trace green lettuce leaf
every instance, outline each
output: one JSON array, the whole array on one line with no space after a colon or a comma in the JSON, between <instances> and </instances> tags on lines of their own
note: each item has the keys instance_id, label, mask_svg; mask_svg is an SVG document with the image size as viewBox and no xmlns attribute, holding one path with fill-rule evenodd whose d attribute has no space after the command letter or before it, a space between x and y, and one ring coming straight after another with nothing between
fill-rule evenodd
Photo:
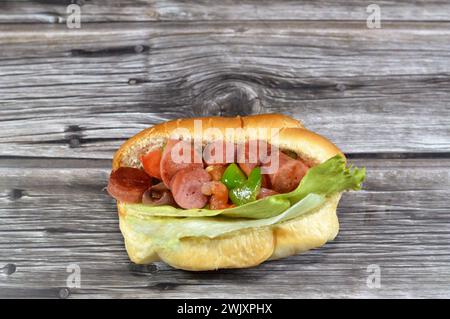
<instances>
[{"instance_id":1,"label":"green lettuce leaf","mask_svg":"<svg viewBox=\"0 0 450 319\"><path fill-rule=\"evenodd\" d=\"M128 215L130 215L144 219L148 217L160 216L173 217L209 217L221 215L238 218L252 218L257 219L266 218L278 215L290 207L292 203L287 199L282 197L278 198L273 196L267 198L236 207L219 210L201 209L181 209L170 206L151 206L143 204L132 204L124 203L120 204L126 209Z\"/></svg>"},{"instance_id":2,"label":"green lettuce leaf","mask_svg":"<svg viewBox=\"0 0 450 319\"><path fill-rule=\"evenodd\" d=\"M269 226L301 216L321 206L326 200L325 196L314 194L309 194L303 199L287 209L282 213L274 217L261 219L233 219L221 217L191 217L185 218L181 217L147 217L143 219L129 214L124 217L131 231L141 233L152 237L153 244L156 246L167 247L177 243L181 238L188 237L206 237L213 238L234 231L250 228Z\"/></svg>"},{"instance_id":3,"label":"green lettuce leaf","mask_svg":"<svg viewBox=\"0 0 450 319\"><path fill-rule=\"evenodd\" d=\"M345 159L341 155L337 155L325 162L309 169L299 185L295 190L289 193L270 196L265 198L236 207L222 210L198 209L180 209L170 206L152 206L141 204L134 204L122 203L128 214L137 217L142 218L158 216L177 217L203 217L224 216L232 218L251 218L256 219L269 218L280 214L291 206L312 193L327 196L337 192L348 190L357 190L361 188L361 184L365 176L365 168L362 169L346 167Z\"/></svg>"},{"instance_id":4,"label":"green lettuce leaf","mask_svg":"<svg viewBox=\"0 0 450 319\"><path fill-rule=\"evenodd\" d=\"M357 169L359 168L346 167L346 163L344 157L340 155L336 155L325 162L309 169L306 175L304 176L296 190L290 193L278 195L274 196L283 196L283 198L288 198L293 204L311 193L321 194L326 196L338 192L349 190L360 190L362 182L365 178L365 168Z\"/></svg>"}]
</instances>

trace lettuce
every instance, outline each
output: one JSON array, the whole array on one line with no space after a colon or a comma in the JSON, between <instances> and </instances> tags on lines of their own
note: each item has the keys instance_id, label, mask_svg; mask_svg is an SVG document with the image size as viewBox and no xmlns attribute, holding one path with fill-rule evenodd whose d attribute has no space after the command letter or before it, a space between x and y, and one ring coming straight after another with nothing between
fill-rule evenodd
<instances>
[{"instance_id":1,"label":"lettuce","mask_svg":"<svg viewBox=\"0 0 450 319\"><path fill-rule=\"evenodd\" d=\"M233 219L221 217L148 217L143 219L132 215L127 215L124 217L131 231L151 236L154 247L169 247L178 242L181 238L190 237L206 237L213 238L227 233L244 229L269 226L301 216L321 206L326 200L325 196L314 194L310 194L278 215L270 218L258 219Z\"/></svg>"},{"instance_id":2,"label":"lettuce","mask_svg":"<svg viewBox=\"0 0 450 319\"><path fill-rule=\"evenodd\" d=\"M177 217L210 217L219 216L233 218L243 218L262 219L277 216L296 203L308 195L313 193L319 195L328 196L334 193L349 190L357 190L361 188L361 184L365 176L365 169L346 167L345 159L341 155L337 155L325 162L309 169L297 188L290 193L275 195L268 197L236 207L222 210L198 209L180 209L170 206L151 206L143 204L134 204L122 203L128 214L129 215L143 219L156 216Z\"/></svg>"},{"instance_id":3,"label":"lettuce","mask_svg":"<svg viewBox=\"0 0 450 319\"><path fill-rule=\"evenodd\" d=\"M284 198L288 198L293 203L294 203L307 196L308 194L313 193L319 194L327 196L337 192L348 190L360 190L362 182L365 178L365 168L357 169L359 168L346 167L346 163L344 157L340 155L336 155L325 162L309 169L307 173L301 181L297 189L290 193L275 196L284 196Z\"/></svg>"},{"instance_id":4,"label":"lettuce","mask_svg":"<svg viewBox=\"0 0 450 319\"><path fill-rule=\"evenodd\" d=\"M213 238L231 232L249 228L268 227L301 216L318 208L326 201L327 197L337 192L360 189L365 176L365 169L346 167L345 159L338 155L308 170L298 187L290 193L275 195L237 207L221 210L197 209L184 210L169 206L161 206L157 207L140 204L119 203L126 211L124 218L130 232L147 235L152 238L152 245L162 247L170 247L179 242L180 238L191 237L206 237Z\"/></svg>"},{"instance_id":5,"label":"lettuce","mask_svg":"<svg viewBox=\"0 0 450 319\"><path fill-rule=\"evenodd\" d=\"M143 204L131 204L125 203L119 204L124 207L128 215L132 215L144 219L148 217L160 216L173 217L211 217L221 215L229 217L242 218L251 218L258 219L271 217L280 214L291 206L291 202L287 198L271 196L263 199L246 204L241 206L219 210L201 209L181 209L170 206L151 206Z\"/></svg>"}]
</instances>

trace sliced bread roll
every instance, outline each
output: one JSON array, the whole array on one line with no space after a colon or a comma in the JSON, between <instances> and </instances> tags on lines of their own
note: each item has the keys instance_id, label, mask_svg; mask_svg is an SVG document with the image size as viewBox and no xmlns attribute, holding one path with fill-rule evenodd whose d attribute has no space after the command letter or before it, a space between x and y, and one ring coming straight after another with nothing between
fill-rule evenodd
<instances>
[{"instance_id":1,"label":"sliced bread roll","mask_svg":"<svg viewBox=\"0 0 450 319\"><path fill-rule=\"evenodd\" d=\"M253 228L231 232L215 238L200 237L182 238L180 244L170 248L160 248L152 244L152 236L135 232L126 221L127 210L123 203L118 202L120 227L130 259L137 264L144 264L160 260L176 268L195 271L225 268L241 268L255 266L269 259L277 259L318 247L335 238L339 229L339 225L336 210L341 194L339 193L330 197L324 205L306 215L268 227ZM255 130L260 128L279 129L275 136L267 135L267 141L283 150L295 152L307 163L314 165L322 163L337 154L343 154L337 147L324 137L305 129L299 121L280 114L266 114L243 117L213 117L189 119L181 119L162 123L144 130L125 142L116 153L113 160L113 170L123 166L140 167L139 156L153 149L162 146L176 129L183 129L183 138L189 139L202 138L207 143L216 140L218 132L225 136L226 141L241 142L255 137ZM226 128L239 129L239 134L226 135ZM199 135L199 123L201 128Z\"/></svg>"}]
</instances>

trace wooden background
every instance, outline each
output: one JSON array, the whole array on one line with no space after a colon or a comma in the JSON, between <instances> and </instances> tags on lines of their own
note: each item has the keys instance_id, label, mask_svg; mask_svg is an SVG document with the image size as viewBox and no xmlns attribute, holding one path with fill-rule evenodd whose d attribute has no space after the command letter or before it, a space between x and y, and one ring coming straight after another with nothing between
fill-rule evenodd
<instances>
[{"instance_id":1,"label":"wooden background","mask_svg":"<svg viewBox=\"0 0 450 319\"><path fill-rule=\"evenodd\" d=\"M147 0L92 0L78 1L82 9L82 29L67 29L65 8L71 1L48 0L16 1L0 1L0 297L98 298L107 297L234 297L238 298L257 297L373 297L450 298L450 1L430 0L425 1L387 0L375 2L381 6L382 29L366 28L366 8L372 1L349 0L345 1L200 1L196 2ZM169 119L198 115L233 115L281 111L302 120L306 126L328 137L343 149L354 164L367 167L368 176L363 191L345 194L339 208L341 231L337 239L323 248L251 269L196 273L175 270L161 263L140 267L129 262L119 232L114 202L104 191L114 150L126 139L147 126ZM67 266L74 263L81 267L81 288L66 288ZM381 288L369 288L367 267L374 264L381 268Z\"/></svg>"}]
</instances>

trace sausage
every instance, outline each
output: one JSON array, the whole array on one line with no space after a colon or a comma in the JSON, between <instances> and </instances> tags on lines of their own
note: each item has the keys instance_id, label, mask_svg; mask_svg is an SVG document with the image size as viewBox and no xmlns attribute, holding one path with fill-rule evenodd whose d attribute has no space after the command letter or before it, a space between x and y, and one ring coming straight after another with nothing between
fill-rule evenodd
<instances>
[{"instance_id":1,"label":"sausage","mask_svg":"<svg viewBox=\"0 0 450 319\"><path fill-rule=\"evenodd\" d=\"M268 161L268 157L271 155L273 146L265 141L259 140L255 140L251 142L257 143L252 145L247 142L238 146L238 152L237 157L239 166L244 173L248 176L254 168L258 166L265 165L264 163ZM262 178L261 186L265 188L271 188L269 176L263 173Z\"/></svg>"},{"instance_id":2,"label":"sausage","mask_svg":"<svg viewBox=\"0 0 450 319\"><path fill-rule=\"evenodd\" d=\"M259 164L255 164L239 163L239 166L244 173L248 176L249 176L251 172L255 167L259 166ZM266 174L262 174L261 177L262 177L261 182L261 186L266 188L270 188L271 187L270 180L269 176Z\"/></svg>"},{"instance_id":3,"label":"sausage","mask_svg":"<svg viewBox=\"0 0 450 319\"><path fill-rule=\"evenodd\" d=\"M191 143L186 141L169 140L166 145L161 158L160 167L161 178L165 185L170 188L171 180L178 171L182 169L188 168L192 169L199 168L203 168L203 163L201 160L201 154L197 154L197 156L194 156L195 150ZM189 148L191 152L190 156L186 156L183 151L189 150ZM200 160L200 163L194 163L195 159L199 156ZM172 158L172 155L177 155L175 162ZM185 156L187 161L181 161ZM172 150L179 153L172 154Z\"/></svg>"},{"instance_id":4,"label":"sausage","mask_svg":"<svg viewBox=\"0 0 450 319\"><path fill-rule=\"evenodd\" d=\"M156 184L151 186L151 190L153 191L160 192L168 191L169 190L166 185L162 182L160 182Z\"/></svg>"},{"instance_id":5,"label":"sausage","mask_svg":"<svg viewBox=\"0 0 450 319\"><path fill-rule=\"evenodd\" d=\"M108 184L107 189L108 193L117 200L129 203L140 203L142 199L142 196L147 189L151 186L151 177L147 175L144 171L136 168L126 167L121 167L111 173Z\"/></svg>"},{"instance_id":6,"label":"sausage","mask_svg":"<svg viewBox=\"0 0 450 319\"><path fill-rule=\"evenodd\" d=\"M254 168L258 166L257 164L243 163L238 163L239 166L242 171L248 176L250 176L249 175L253 169Z\"/></svg>"},{"instance_id":7,"label":"sausage","mask_svg":"<svg viewBox=\"0 0 450 319\"><path fill-rule=\"evenodd\" d=\"M256 164L252 164L240 163L239 166L244 173L248 176L255 167L260 166ZM270 188L271 186L270 179L268 175L266 174L262 174L261 177L262 177L261 182L261 186L266 188Z\"/></svg>"},{"instance_id":8,"label":"sausage","mask_svg":"<svg viewBox=\"0 0 450 319\"><path fill-rule=\"evenodd\" d=\"M261 199L266 197L278 194L277 192L271 189L266 188L262 187L260 190L259 194L257 195L257 199Z\"/></svg>"},{"instance_id":9,"label":"sausage","mask_svg":"<svg viewBox=\"0 0 450 319\"><path fill-rule=\"evenodd\" d=\"M289 192L293 190L297 187L309 168L309 167L300 160L297 160L292 158L280 151L279 156L278 169L272 174L268 174L270 181L272 189L279 193L284 193Z\"/></svg>"},{"instance_id":10,"label":"sausage","mask_svg":"<svg viewBox=\"0 0 450 319\"><path fill-rule=\"evenodd\" d=\"M265 174L262 174L261 176L262 178L261 183L261 187L266 188L268 189L272 187L271 184L269 175Z\"/></svg>"},{"instance_id":11,"label":"sausage","mask_svg":"<svg viewBox=\"0 0 450 319\"><path fill-rule=\"evenodd\" d=\"M234 163L236 160L236 145L231 142L226 142L222 140L218 140L220 141L215 141L210 143L204 148L203 153L203 158L204 162L208 165L221 164L225 164Z\"/></svg>"},{"instance_id":12,"label":"sausage","mask_svg":"<svg viewBox=\"0 0 450 319\"><path fill-rule=\"evenodd\" d=\"M248 176L253 168L254 168L259 164L258 155L258 147L256 147L256 150L252 148L250 151L250 147L249 142L244 143L246 144L239 144L237 148L237 161L239 166L244 173Z\"/></svg>"},{"instance_id":13,"label":"sausage","mask_svg":"<svg viewBox=\"0 0 450 319\"><path fill-rule=\"evenodd\" d=\"M248 176L255 167L259 166L266 161L268 156L270 156L272 146L268 143L264 141L260 140L253 140L237 146L237 161L240 167L244 173Z\"/></svg>"},{"instance_id":14,"label":"sausage","mask_svg":"<svg viewBox=\"0 0 450 319\"><path fill-rule=\"evenodd\" d=\"M188 167L178 171L173 178L171 184L171 189L175 202L181 207L186 209L201 208L207 204L208 198L202 193L201 188L203 184L209 182L211 178L207 171L202 168L193 168Z\"/></svg>"},{"instance_id":15,"label":"sausage","mask_svg":"<svg viewBox=\"0 0 450 319\"><path fill-rule=\"evenodd\" d=\"M159 192L153 191L153 188L152 188L145 191L142 197L142 203L145 204L155 206L159 206L166 205L175 206L175 202L172 195L170 191L166 190L167 191Z\"/></svg>"}]
</instances>

